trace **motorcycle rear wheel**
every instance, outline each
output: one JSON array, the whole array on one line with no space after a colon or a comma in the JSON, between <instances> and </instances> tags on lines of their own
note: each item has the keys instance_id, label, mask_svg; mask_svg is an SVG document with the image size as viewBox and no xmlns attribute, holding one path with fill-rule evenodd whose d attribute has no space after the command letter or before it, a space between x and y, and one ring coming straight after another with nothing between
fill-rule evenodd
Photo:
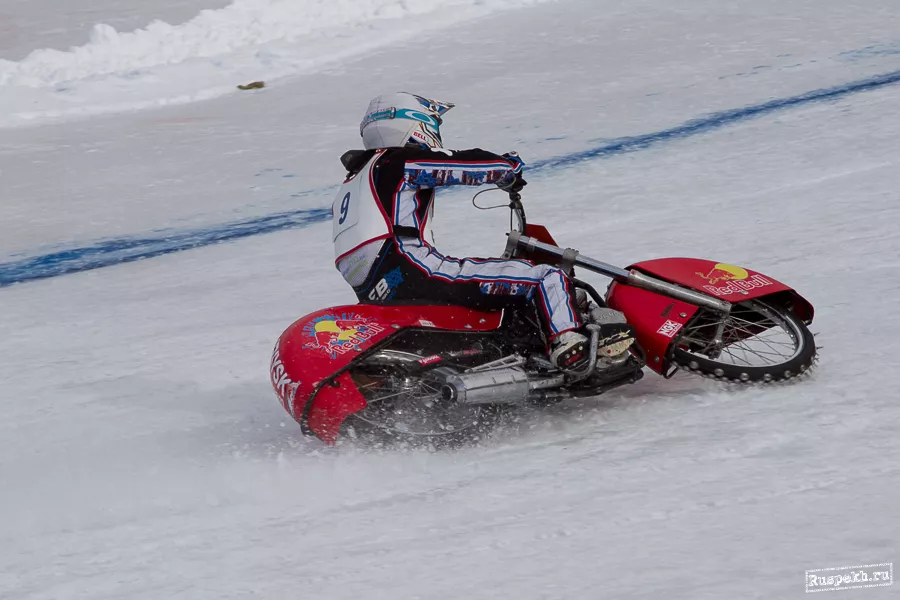
<instances>
[{"instance_id":1,"label":"motorcycle rear wheel","mask_svg":"<svg viewBox=\"0 0 900 600\"><path fill-rule=\"evenodd\" d=\"M813 366L817 351L814 337L805 324L786 307L774 306L755 299L734 305L731 313L725 317L700 314L681 331L673 351L673 360L679 366L692 372L737 383L772 382L786 380L803 374ZM721 325L721 343L715 343L715 332Z\"/></svg>"},{"instance_id":2,"label":"motorcycle rear wheel","mask_svg":"<svg viewBox=\"0 0 900 600\"><path fill-rule=\"evenodd\" d=\"M376 368L363 366L350 373L367 402L367 407L347 417L346 427L353 430L351 434L386 441L399 442L417 446L426 445L445 447L478 439L487 428L489 408L462 404L449 400L444 396L442 382L426 378L425 373L411 372L407 365L424 358L415 353L389 350L381 353L381 361ZM392 358L397 362L384 362L385 357Z\"/></svg>"}]
</instances>

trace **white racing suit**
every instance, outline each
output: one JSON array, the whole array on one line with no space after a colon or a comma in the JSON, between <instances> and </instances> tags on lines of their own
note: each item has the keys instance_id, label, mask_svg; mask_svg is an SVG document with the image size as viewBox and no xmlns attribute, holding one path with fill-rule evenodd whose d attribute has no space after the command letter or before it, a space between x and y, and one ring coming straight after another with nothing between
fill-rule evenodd
<instances>
[{"instance_id":1,"label":"white racing suit","mask_svg":"<svg viewBox=\"0 0 900 600\"><path fill-rule=\"evenodd\" d=\"M379 304L419 302L433 304L451 304L477 309L505 308L534 302L539 309L548 342L560 334L579 328L581 324L573 303L573 291L569 281L560 269L519 260L446 257L432 246L429 219L432 215L435 188L455 185L482 185L507 180L522 169L522 165L499 155L479 149L456 151L404 147L369 151L350 151L341 158L349 173L333 205L333 236L337 267L362 302Z\"/></svg>"}]
</instances>

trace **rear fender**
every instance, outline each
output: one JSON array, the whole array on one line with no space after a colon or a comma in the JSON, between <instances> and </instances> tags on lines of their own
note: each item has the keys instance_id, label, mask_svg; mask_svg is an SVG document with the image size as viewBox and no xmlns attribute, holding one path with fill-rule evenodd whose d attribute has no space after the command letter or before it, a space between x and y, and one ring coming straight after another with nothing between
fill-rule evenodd
<instances>
[{"instance_id":1,"label":"rear fender","mask_svg":"<svg viewBox=\"0 0 900 600\"><path fill-rule=\"evenodd\" d=\"M349 370L355 362L399 332L410 328L468 332L484 332L499 329L502 319L502 311L485 312L446 306L398 306L353 305L330 308L307 315L289 326L278 340L271 359L270 376L272 385L285 410L299 422L304 433L315 436L330 444L335 441L342 423L347 416L364 408L367 404L350 377Z\"/></svg>"}]
</instances>

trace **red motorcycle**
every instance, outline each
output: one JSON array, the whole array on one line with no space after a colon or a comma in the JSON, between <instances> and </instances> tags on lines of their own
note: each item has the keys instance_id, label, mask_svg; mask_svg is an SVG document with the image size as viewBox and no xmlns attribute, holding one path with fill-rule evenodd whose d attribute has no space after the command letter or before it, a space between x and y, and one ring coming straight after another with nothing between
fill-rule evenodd
<instances>
[{"instance_id":1,"label":"red motorcycle","mask_svg":"<svg viewBox=\"0 0 900 600\"><path fill-rule=\"evenodd\" d=\"M640 262L623 269L559 247L544 226L527 224L519 195L512 192L509 205L516 223L511 227L504 258L518 257L563 268L580 294L582 315L587 324L595 307L608 307L622 312L637 332L637 342L626 355L613 358L597 356L598 325L586 325L594 338L588 367L576 373L558 371L548 360L537 314L533 308L487 312L443 305L347 305L320 310L296 321L279 337L271 361L271 382L282 404L306 433L333 444L342 432L365 433L436 444L470 438L486 430L502 406L546 404L576 397L590 397L642 378L644 366L669 379L679 370L739 384L788 380L812 368L818 351L808 326L813 318L813 306L793 289L765 275L738 266L695 258L664 258ZM604 297L574 274L575 267L612 278Z\"/></svg>"}]
</instances>

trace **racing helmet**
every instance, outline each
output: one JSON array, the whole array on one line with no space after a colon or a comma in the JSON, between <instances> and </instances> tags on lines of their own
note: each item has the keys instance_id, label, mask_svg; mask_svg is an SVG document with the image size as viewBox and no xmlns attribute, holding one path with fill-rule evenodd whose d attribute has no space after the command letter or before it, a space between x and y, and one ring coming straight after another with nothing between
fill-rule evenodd
<instances>
[{"instance_id":1,"label":"racing helmet","mask_svg":"<svg viewBox=\"0 0 900 600\"><path fill-rule=\"evenodd\" d=\"M372 100L360 125L360 132L366 150L414 145L430 148L443 148L440 130L442 115L452 108L454 104L433 100L409 93L394 93L378 96Z\"/></svg>"}]
</instances>

